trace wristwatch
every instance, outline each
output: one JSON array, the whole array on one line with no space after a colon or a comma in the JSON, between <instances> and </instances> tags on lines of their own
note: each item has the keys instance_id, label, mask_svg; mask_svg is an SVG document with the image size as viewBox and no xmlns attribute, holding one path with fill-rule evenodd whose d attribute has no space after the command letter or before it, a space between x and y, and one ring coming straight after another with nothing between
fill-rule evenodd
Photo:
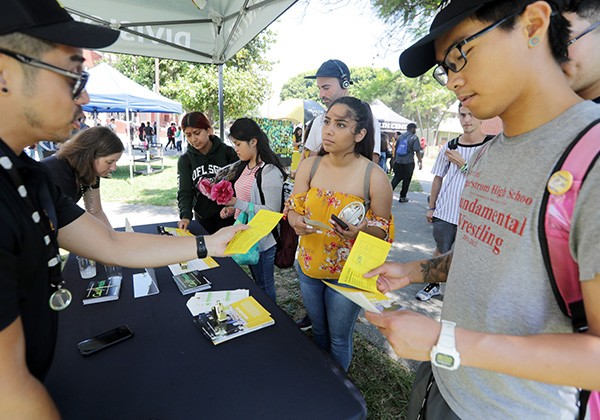
<instances>
[{"instance_id":1,"label":"wristwatch","mask_svg":"<svg viewBox=\"0 0 600 420\"><path fill-rule=\"evenodd\" d=\"M455 344L455 330L456 324L450 321L442 320L441 323L441 332L437 344L432 349L430 353L431 362L434 366L450 370L456 370L460 364L460 355L456 349Z\"/></svg>"}]
</instances>

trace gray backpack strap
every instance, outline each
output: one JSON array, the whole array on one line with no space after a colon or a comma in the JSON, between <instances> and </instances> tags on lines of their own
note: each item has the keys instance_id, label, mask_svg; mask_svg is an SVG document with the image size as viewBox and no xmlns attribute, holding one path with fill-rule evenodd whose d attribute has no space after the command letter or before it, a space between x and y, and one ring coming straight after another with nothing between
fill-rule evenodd
<instances>
[{"instance_id":1,"label":"gray backpack strap","mask_svg":"<svg viewBox=\"0 0 600 420\"><path fill-rule=\"evenodd\" d=\"M368 210L369 210L370 206L370 180L372 172L375 166L376 166L374 162L370 161L369 162L365 171L364 178L364 197L365 215Z\"/></svg>"},{"instance_id":2,"label":"gray backpack strap","mask_svg":"<svg viewBox=\"0 0 600 420\"><path fill-rule=\"evenodd\" d=\"M313 177L323 156L317 156L312 166L309 178L309 187L310 189L310 184Z\"/></svg>"}]
</instances>

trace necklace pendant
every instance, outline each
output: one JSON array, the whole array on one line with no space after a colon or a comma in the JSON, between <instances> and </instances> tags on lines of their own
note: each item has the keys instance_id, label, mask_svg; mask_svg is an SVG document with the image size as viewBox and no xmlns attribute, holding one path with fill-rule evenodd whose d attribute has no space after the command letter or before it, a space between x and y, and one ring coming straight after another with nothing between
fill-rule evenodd
<instances>
[{"instance_id":1,"label":"necklace pendant","mask_svg":"<svg viewBox=\"0 0 600 420\"><path fill-rule=\"evenodd\" d=\"M50 296L49 303L50 308L55 311L61 311L67 308L70 304L72 300L72 296L71 292L67 289L62 287L62 285L59 285L57 290Z\"/></svg>"}]
</instances>

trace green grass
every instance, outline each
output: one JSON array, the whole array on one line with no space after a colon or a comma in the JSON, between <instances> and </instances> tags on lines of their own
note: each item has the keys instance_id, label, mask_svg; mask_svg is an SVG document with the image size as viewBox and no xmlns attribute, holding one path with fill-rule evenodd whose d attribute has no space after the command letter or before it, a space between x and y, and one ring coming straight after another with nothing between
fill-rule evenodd
<instances>
[{"instance_id":1,"label":"green grass","mask_svg":"<svg viewBox=\"0 0 600 420\"><path fill-rule=\"evenodd\" d=\"M109 201L126 203L131 204L140 204L162 206L176 206L177 184L177 156L164 157L164 171L148 175L135 175L132 183L130 179L129 164L121 164L110 179L103 179L101 192L103 201ZM138 165L137 168L142 169L143 165ZM156 164L160 162L153 162Z\"/></svg>"},{"instance_id":2,"label":"green grass","mask_svg":"<svg viewBox=\"0 0 600 420\"><path fill-rule=\"evenodd\" d=\"M363 395L366 401L369 419L386 420L404 418L410 389L414 377L413 373L388 356L380 349L369 342L356 332L354 338L354 354L348 375ZM176 157L164 157L165 171L146 176L139 175L134 177L133 184L129 183L129 165L123 165L113 175L112 179L102 180L102 200L139 204L166 206L176 205L177 182ZM275 267L275 274L278 305L293 319L301 319L306 313L303 305L296 273L293 268L281 269ZM421 191L420 182L412 180L409 191ZM249 276L248 267L242 267Z\"/></svg>"}]
</instances>

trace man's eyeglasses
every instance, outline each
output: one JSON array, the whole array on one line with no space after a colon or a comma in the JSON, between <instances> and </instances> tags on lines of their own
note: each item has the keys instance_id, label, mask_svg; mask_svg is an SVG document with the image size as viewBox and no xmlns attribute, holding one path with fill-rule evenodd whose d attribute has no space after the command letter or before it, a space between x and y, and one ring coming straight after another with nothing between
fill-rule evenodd
<instances>
[{"instance_id":1,"label":"man's eyeglasses","mask_svg":"<svg viewBox=\"0 0 600 420\"><path fill-rule=\"evenodd\" d=\"M73 100L79 97L84 89L90 75L85 71L77 73L66 70L25 55L5 50L0 48L0 53L4 54L17 60L24 64L48 70L75 80L72 90Z\"/></svg>"},{"instance_id":2,"label":"man's eyeglasses","mask_svg":"<svg viewBox=\"0 0 600 420\"><path fill-rule=\"evenodd\" d=\"M582 37L596 29L596 28L600 26L600 21L597 22L593 24L581 33L572 39L567 42L567 46L570 46Z\"/></svg>"},{"instance_id":3,"label":"man's eyeglasses","mask_svg":"<svg viewBox=\"0 0 600 420\"><path fill-rule=\"evenodd\" d=\"M448 79L448 70L456 73L463 69L467 63L467 57L462 49L466 44L498 27L511 18L518 14L512 14L485 28L473 35L459 42L451 47L446 54L442 62L434 68L433 75L434 79L443 86L446 86Z\"/></svg>"}]
</instances>

